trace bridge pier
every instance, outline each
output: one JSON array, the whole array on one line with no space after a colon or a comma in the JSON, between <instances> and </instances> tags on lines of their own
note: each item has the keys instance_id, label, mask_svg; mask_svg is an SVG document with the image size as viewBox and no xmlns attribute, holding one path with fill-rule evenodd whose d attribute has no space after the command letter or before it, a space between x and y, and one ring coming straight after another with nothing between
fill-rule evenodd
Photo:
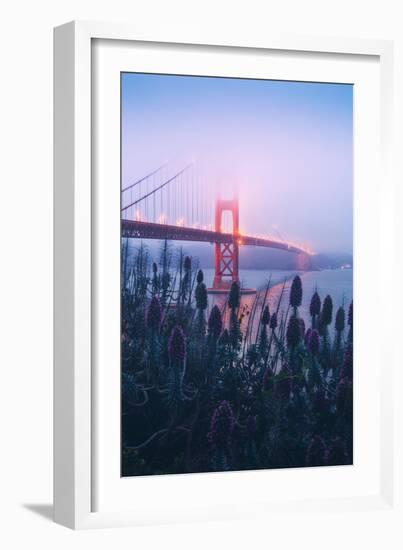
<instances>
[{"instance_id":1,"label":"bridge pier","mask_svg":"<svg viewBox=\"0 0 403 550\"><path fill-rule=\"evenodd\" d=\"M222 219L223 213L227 211L231 212L233 228L232 227L233 241L230 243L225 243L215 242L215 273L212 288L207 289L209 293L228 293L233 281L240 283L239 274L239 206L238 195L232 199L228 200L224 200L218 197L216 201L215 210L215 231L222 234ZM252 289L241 289L242 294L257 292Z\"/></svg>"}]
</instances>

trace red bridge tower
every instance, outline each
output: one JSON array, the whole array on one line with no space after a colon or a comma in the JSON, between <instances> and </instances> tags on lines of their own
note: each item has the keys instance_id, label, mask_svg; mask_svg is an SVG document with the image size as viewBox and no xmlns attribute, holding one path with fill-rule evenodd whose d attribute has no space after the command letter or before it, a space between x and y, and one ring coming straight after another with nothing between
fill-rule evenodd
<instances>
[{"instance_id":1,"label":"red bridge tower","mask_svg":"<svg viewBox=\"0 0 403 550\"><path fill-rule=\"evenodd\" d=\"M238 196L230 200L224 200L219 197L217 198L215 208L215 232L222 232L222 217L224 212L229 211L232 215L232 223L233 243L215 243L215 274L213 284L213 291L228 291L233 281L239 282L239 207Z\"/></svg>"}]
</instances>

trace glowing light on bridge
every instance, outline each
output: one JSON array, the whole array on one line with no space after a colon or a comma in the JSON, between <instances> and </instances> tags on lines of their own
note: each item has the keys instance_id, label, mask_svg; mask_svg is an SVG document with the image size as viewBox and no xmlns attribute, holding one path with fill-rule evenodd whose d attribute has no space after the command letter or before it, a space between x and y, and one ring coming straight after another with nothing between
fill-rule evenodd
<instances>
[{"instance_id":1,"label":"glowing light on bridge","mask_svg":"<svg viewBox=\"0 0 403 550\"><path fill-rule=\"evenodd\" d=\"M273 226L277 237L268 232L251 234L247 229L240 231L239 220L240 207L237 194L233 198L222 199L217 197L216 202L212 201L209 192L211 186L203 184L188 166L170 177L160 169L154 171L123 189L121 202L122 236L128 237L176 240L215 243L215 266L214 289L218 291L227 285L229 280L239 280L239 246L255 246L285 250L298 255L298 261L301 266L308 265L307 256L314 254L307 245L292 242L281 237L277 228Z\"/></svg>"}]
</instances>

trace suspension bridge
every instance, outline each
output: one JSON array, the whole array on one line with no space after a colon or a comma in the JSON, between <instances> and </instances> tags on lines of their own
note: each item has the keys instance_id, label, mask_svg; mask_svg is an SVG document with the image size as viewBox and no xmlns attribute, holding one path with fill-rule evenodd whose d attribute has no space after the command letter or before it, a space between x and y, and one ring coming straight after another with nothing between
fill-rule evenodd
<instances>
[{"instance_id":1,"label":"suspension bridge","mask_svg":"<svg viewBox=\"0 0 403 550\"><path fill-rule=\"evenodd\" d=\"M121 192L121 234L123 238L135 238L203 242L215 244L214 263L215 273L213 285L209 292L227 292L232 281L239 281L239 246L257 246L287 251L298 255L301 269L309 265L310 251L306 248L269 235L250 235L240 232L239 223L239 200L236 194L229 200L211 196L210 186L206 186L191 164L172 174L167 165L163 165L123 188Z\"/></svg>"}]
</instances>

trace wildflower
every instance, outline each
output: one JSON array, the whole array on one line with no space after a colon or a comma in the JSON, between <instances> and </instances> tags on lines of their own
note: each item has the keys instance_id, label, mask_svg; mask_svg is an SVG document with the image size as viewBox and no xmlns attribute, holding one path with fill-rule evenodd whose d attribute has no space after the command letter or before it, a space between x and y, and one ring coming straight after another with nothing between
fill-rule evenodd
<instances>
[{"instance_id":1,"label":"wildflower","mask_svg":"<svg viewBox=\"0 0 403 550\"><path fill-rule=\"evenodd\" d=\"M168 351L169 357L171 361L178 361L183 362L186 356L186 345L185 336L182 329L178 324L172 330L169 338L168 345Z\"/></svg>"},{"instance_id":2,"label":"wildflower","mask_svg":"<svg viewBox=\"0 0 403 550\"><path fill-rule=\"evenodd\" d=\"M320 314L321 302L319 295L317 291L316 290L311 299L310 306L310 315L312 316L316 316Z\"/></svg>"},{"instance_id":3,"label":"wildflower","mask_svg":"<svg viewBox=\"0 0 403 550\"><path fill-rule=\"evenodd\" d=\"M223 400L214 411L211 419L210 430L207 436L209 441L213 446L220 447L228 447L231 443L231 439L235 424L235 420L231 406L228 401Z\"/></svg>"},{"instance_id":4,"label":"wildflower","mask_svg":"<svg viewBox=\"0 0 403 550\"><path fill-rule=\"evenodd\" d=\"M294 308L296 308L300 306L302 301L302 285L300 277L298 275L294 277L291 287L290 292L290 305Z\"/></svg>"},{"instance_id":5,"label":"wildflower","mask_svg":"<svg viewBox=\"0 0 403 550\"><path fill-rule=\"evenodd\" d=\"M266 305L263 311L261 322L263 326L267 326L269 324L270 320L270 316L269 309L268 305Z\"/></svg>"},{"instance_id":6,"label":"wildflower","mask_svg":"<svg viewBox=\"0 0 403 550\"><path fill-rule=\"evenodd\" d=\"M240 287L238 282L234 281L233 281L231 285L230 292L229 291L228 305L230 309L234 310L239 307L240 301Z\"/></svg>"},{"instance_id":7,"label":"wildflower","mask_svg":"<svg viewBox=\"0 0 403 550\"><path fill-rule=\"evenodd\" d=\"M311 332L309 342L309 351L313 354L311 355L315 355L319 352L320 344L320 337L318 331L314 328Z\"/></svg>"},{"instance_id":8,"label":"wildflower","mask_svg":"<svg viewBox=\"0 0 403 550\"><path fill-rule=\"evenodd\" d=\"M275 330L276 329L278 324L277 319L277 315L275 311L271 316L270 323L270 328L271 330Z\"/></svg>"},{"instance_id":9,"label":"wildflower","mask_svg":"<svg viewBox=\"0 0 403 550\"><path fill-rule=\"evenodd\" d=\"M341 332L344 330L345 326L345 313L343 308L339 307L336 314L335 327L335 328L337 332Z\"/></svg>"},{"instance_id":10,"label":"wildflower","mask_svg":"<svg viewBox=\"0 0 403 550\"><path fill-rule=\"evenodd\" d=\"M319 435L315 435L312 439L307 449L305 462L307 466L322 466L326 464L326 446L323 440Z\"/></svg>"},{"instance_id":11,"label":"wildflower","mask_svg":"<svg viewBox=\"0 0 403 550\"><path fill-rule=\"evenodd\" d=\"M200 282L197 286L195 292L196 305L197 309L201 310L205 310L207 308L208 302L207 292L206 285L202 282Z\"/></svg>"},{"instance_id":12,"label":"wildflower","mask_svg":"<svg viewBox=\"0 0 403 550\"><path fill-rule=\"evenodd\" d=\"M150 303L147 314L147 325L149 329L154 330L159 330L161 323L162 315L161 306L158 298L154 296L151 300Z\"/></svg>"},{"instance_id":13,"label":"wildflower","mask_svg":"<svg viewBox=\"0 0 403 550\"><path fill-rule=\"evenodd\" d=\"M332 320L333 304L331 297L328 294L325 298L323 305L321 317L321 324L324 326L330 325Z\"/></svg>"},{"instance_id":14,"label":"wildflower","mask_svg":"<svg viewBox=\"0 0 403 550\"><path fill-rule=\"evenodd\" d=\"M208 322L208 331L211 336L216 339L220 336L222 329L222 320L221 313L217 305L214 305L211 311Z\"/></svg>"},{"instance_id":15,"label":"wildflower","mask_svg":"<svg viewBox=\"0 0 403 550\"><path fill-rule=\"evenodd\" d=\"M294 315L290 317L287 328L286 335L287 343L288 347L295 347L299 344L301 337L301 331L300 327L299 318Z\"/></svg>"},{"instance_id":16,"label":"wildflower","mask_svg":"<svg viewBox=\"0 0 403 550\"><path fill-rule=\"evenodd\" d=\"M202 283L204 279L204 274L202 270L200 269L199 269L197 274L197 278L196 279L198 284Z\"/></svg>"}]
</instances>

